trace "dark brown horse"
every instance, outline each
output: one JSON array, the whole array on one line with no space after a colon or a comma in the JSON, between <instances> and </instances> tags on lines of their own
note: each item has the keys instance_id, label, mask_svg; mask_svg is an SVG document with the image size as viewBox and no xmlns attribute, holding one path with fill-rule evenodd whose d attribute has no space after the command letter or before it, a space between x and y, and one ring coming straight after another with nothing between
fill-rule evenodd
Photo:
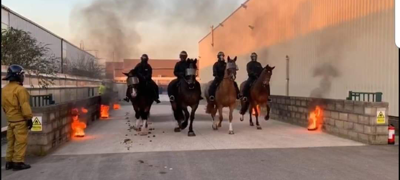
<instances>
[{"instance_id":1,"label":"dark brown horse","mask_svg":"<svg viewBox=\"0 0 400 180\"><path fill-rule=\"evenodd\" d=\"M258 79L255 81L250 90L249 105L248 109L250 120L249 118L250 124L250 126L254 126L253 122L252 121L252 115L253 109L255 113L257 129L262 129L259 123L258 118L259 113L258 110L257 106L260 105L266 104L267 111L267 115L265 116L265 120L269 119L270 108L268 102L269 97L270 95L269 84L272 74L272 70L276 67L271 67L268 65L263 68L263 70ZM241 112L245 113L247 110L246 102L244 102L242 97L241 104L242 107ZM240 86L241 92L243 93L244 84L248 81L244 81ZM244 118L244 114L243 113L240 118L242 122Z\"/></svg>"},{"instance_id":2,"label":"dark brown horse","mask_svg":"<svg viewBox=\"0 0 400 180\"><path fill-rule=\"evenodd\" d=\"M225 107L229 107L229 134L234 134L233 128L232 126L233 112L236 107L236 99L237 95L236 90L234 84L236 77L236 73L238 69L236 63L237 57L231 60L228 55L228 60L223 79L219 85L216 91L215 101L214 103L210 102L208 91L212 81L211 80L205 88L205 96L208 103L206 113L210 113L212 117L213 121L212 129L218 130L218 127L221 127L223 116L222 109ZM218 109L219 115L219 122L215 121L215 116Z\"/></svg>"},{"instance_id":3,"label":"dark brown horse","mask_svg":"<svg viewBox=\"0 0 400 180\"><path fill-rule=\"evenodd\" d=\"M154 97L153 92L148 90L146 84L146 82L139 82L139 79L133 70L129 73L122 73L127 76L128 94L130 95L129 98L132 104L133 108L135 112L136 122L135 129L143 136L148 134L148 124L147 122L149 117L150 111L152 105L154 100L153 95Z\"/></svg>"},{"instance_id":4,"label":"dark brown horse","mask_svg":"<svg viewBox=\"0 0 400 180\"><path fill-rule=\"evenodd\" d=\"M195 136L193 129L193 121L195 118L195 113L198 107L200 100L201 95L201 91L200 87L196 86L197 65L197 59L187 59L187 67L185 74L185 78L178 82L180 84L178 90L178 94L175 101L170 101L171 103L172 109L174 113L174 116L177 122L177 127L175 128L175 132L179 132L187 127L189 122L189 116L190 118L190 122L188 136ZM177 84L176 83L177 79L170 82L169 86ZM191 107L191 111L190 115L187 107ZM172 87L168 87L169 90Z\"/></svg>"}]
</instances>

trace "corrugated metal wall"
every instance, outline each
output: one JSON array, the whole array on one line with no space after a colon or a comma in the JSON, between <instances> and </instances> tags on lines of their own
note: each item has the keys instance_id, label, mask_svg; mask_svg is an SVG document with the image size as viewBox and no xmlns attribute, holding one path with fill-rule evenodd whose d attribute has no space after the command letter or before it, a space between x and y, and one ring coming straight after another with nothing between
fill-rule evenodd
<instances>
[{"instance_id":1,"label":"corrugated metal wall","mask_svg":"<svg viewBox=\"0 0 400 180\"><path fill-rule=\"evenodd\" d=\"M271 87L272 93L278 95L286 95L286 55L290 56L289 67L290 80L289 95L294 96L321 96L326 98L345 99L350 91L373 92L383 92L383 101L389 102L390 106L389 115L398 116L398 76L399 54L394 42L394 0L388 0L371 1L367 0L289 0L285 1L275 0L251 0L246 3L247 7L241 8L214 30L214 46L210 46L212 39L210 34L199 42L199 48L201 79L203 83L212 78L211 66L216 59L217 51L223 51L229 55L238 56L240 68L238 78L238 83L246 79L245 65L248 61L251 52L256 51L259 55L259 60L263 65L269 64L276 67L272 78Z\"/></svg>"},{"instance_id":2,"label":"corrugated metal wall","mask_svg":"<svg viewBox=\"0 0 400 180\"><path fill-rule=\"evenodd\" d=\"M49 49L50 49L49 55L54 54L56 57L61 58L61 39L51 34L23 19L11 13L10 14L10 26L14 28L23 30L27 32L30 32L32 37L36 38L38 42L40 42L44 44L47 44Z\"/></svg>"},{"instance_id":3,"label":"corrugated metal wall","mask_svg":"<svg viewBox=\"0 0 400 180\"><path fill-rule=\"evenodd\" d=\"M55 57L60 58L59 65L61 69L61 58L66 58L70 61L74 61L74 62L78 61L82 57L86 57L86 58L94 61L96 60L95 56L85 51L80 49L67 41L43 28L38 25L31 22L23 17L12 11L10 11L3 6L2 7L2 23L14 28L23 30L30 33L39 43L47 44L50 50L49 54L53 54Z\"/></svg>"},{"instance_id":4,"label":"corrugated metal wall","mask_svg":"<svg viewBox=\"0 0 400 180\"><path fill-rule=\"evenodd\" d=\"M68 42L64 41L63 42L63 47L65 55L63 55L65 59L64 60L64 69L64 73L67 72L68 68L70 68L72 64L76 63L81 60L83 59L95 62L95 57L92 55L82 50Z\"/></svg>"}]
</instances>

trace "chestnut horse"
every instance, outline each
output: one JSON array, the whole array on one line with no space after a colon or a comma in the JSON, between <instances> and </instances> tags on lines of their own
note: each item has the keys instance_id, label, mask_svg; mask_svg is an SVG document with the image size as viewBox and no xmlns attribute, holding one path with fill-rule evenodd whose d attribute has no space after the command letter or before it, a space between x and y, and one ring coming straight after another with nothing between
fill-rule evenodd
<instances>
[{"instance_id":1,"label":"chestnut horse","mask_svg":"<svg viewBox=\"0 0 400 180\"><path fill-rule=\"evenodd\" d=\"M250 96L248 100L249 102L249 107L246 106L246 102L243 101L243 97L241 100L241 107L242 105L240 121L243 121L245 112L246 112L248 107L249 116L250 126L254 126L253 122L252 121L252 115L253 109L255 113L257 129L262 129L259 123L258 118L259 113L258 110L257 106L260 105L266 104L267 111L267 115L265 116L265 120L269 120L270 108L268 102L268 101L270 94L269 84L272 74L272 70L276 67L271 67L268 65L263 68L263 70L259 77L253 84L250 90ZM242 94L245 83L248 81L247 80L242 83L241 82L240 88Z\"/></svg>"},{"instance_id":2,"label":"chestnut horse","mask_svg":"<svg viewBox=\"0 0 400 180\"><path fill-rule=\"evenodd\" d=\"M223 79L216 90L216 94L214 102L210 102L208 91L212 81L210 81L204 90L208 105L207 106L206 113L211 114L213 122L212 128L217 131L219 126L220 128L223 118L223 113L222 111L224 107L229 107L229 134L234 134L233 128L232 126L233 112L236 107L236 99L237 95L236 90L234 85L238 68L236 64L237 57L231 60L228 55L228 60L225 71ZM217 111L218 109L219 116L219 123L214 119Z\"/></svg>"}]
</instances>

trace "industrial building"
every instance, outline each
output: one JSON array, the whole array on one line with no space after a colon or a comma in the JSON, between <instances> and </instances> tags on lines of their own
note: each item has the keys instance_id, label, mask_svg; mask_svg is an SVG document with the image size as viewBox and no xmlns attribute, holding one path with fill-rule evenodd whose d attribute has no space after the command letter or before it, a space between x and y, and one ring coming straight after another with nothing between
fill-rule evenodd
<instances>
[{"instance_id":1,"label":"industrial building","mask_svg":"<svg viewBox=\"0 0 400 180\"><path fill-rule=\"evenodd\" d=\"M206 83L212 79L212 65L217 59L218 51L224 51L226 56L238 56L238 64L239 68L237 82L241 83L247 78L246 65L252 52L258 53L258 59L264 66L268 64L276 67L273 71L271 83L271 94L278 95L309 97L316 97L334 99L346 99L351 91L355 92L382 93L382 102L389 102L389 115L398 117L399 99L399 75L399 51L395 44L394 13L394 0L352 0L248 0L216 27L199 42L200 74L202 83Z\"/></svg>"}]
</instances>

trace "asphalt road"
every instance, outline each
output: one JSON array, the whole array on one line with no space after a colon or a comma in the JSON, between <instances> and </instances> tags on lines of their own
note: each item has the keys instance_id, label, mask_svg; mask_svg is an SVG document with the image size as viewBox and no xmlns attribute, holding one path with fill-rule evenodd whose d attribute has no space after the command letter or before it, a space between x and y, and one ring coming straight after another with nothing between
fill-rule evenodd
<instances>
[{"instance_id":1,"label":"asphalt road","mask_svg":"<svg viewBox=\"0 0 400 180\"><path fill-rule=\"evenodd\" d=\"M354 147L338 147L271 149L239 150L217 150L195 151L163 152L128 153L86 155L71 155L49 156L42 159L32 160L33 168L24 171L16 172L2 170L2 179L17 180L108 180L112 179L125 180L157 180L162 179L175 180L179 179L190 180L260 180L268 179L275 180L350 180L394 180L399 178L398 146L358 146Z\"/></svg>"}]
</instances>

